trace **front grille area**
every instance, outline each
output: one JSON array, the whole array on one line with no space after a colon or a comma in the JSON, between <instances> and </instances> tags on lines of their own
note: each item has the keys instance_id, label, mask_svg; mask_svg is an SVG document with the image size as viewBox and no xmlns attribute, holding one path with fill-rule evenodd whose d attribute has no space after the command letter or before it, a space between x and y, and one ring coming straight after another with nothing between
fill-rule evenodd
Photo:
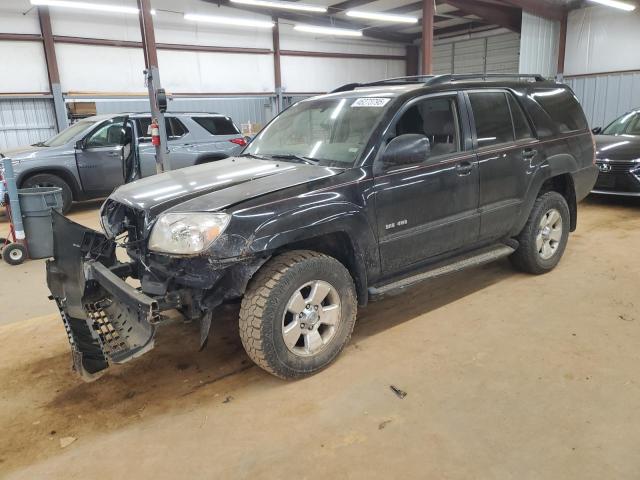
<instances>
[{"instance_id":1,"label":"front grille area","mask_svg":"<svg viewBox=\"0 0 640 480\"><path fill-rule=\"evenodd\" d=\"M110 320L105 309L112 304L111 299L104 299L100 301L85 305L85 310L90 318L93 322L92 326L98 335L103 349L106 355L112 357L120 353L123 353L130 348L121 337L119 332L113 325Z\"/></svg>"},{"instance_id":2,"label":"front grille area","mask_svg":"<svg viewBox=\"0 0 640 480\"><path fill-rule=\"evenodd\" d=\"M611 173L627 173L636 167L640 167L640 163L633 161L609 160L597 160L596 163L600 168L600 165L609 165Z\"/></svg>"}]
</instances>

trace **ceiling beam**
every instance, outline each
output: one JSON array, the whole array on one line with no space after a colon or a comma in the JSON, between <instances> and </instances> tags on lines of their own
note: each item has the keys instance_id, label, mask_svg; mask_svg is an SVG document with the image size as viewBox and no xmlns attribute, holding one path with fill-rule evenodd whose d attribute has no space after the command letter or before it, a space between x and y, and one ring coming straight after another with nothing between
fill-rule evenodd
<instances>
[{"instance_id":1,"label":"ceiling beam","mask_svg":"<svg viewBox=\"0 0 640 480\"><path fill-rule=\"evenodd\" d=\"M511 6L519 8L531 14L539 16L548 19L561 21L564 17L566 10L549 0L501 0L502 2Z\"/></svg>"},{"instance_id":2,"label":"ceiling beam","mask_svg":"<svg viewBox=\"0 0 640 480\"><path fill-rule=\"evenodd\" d=\"M517 8L505 6L501 7L493 4L478 0L445 0L446 3L466 13L475 15L488 22L508 29L519 33L521 29L521 11Z\"/></svg>"}]
</instances>

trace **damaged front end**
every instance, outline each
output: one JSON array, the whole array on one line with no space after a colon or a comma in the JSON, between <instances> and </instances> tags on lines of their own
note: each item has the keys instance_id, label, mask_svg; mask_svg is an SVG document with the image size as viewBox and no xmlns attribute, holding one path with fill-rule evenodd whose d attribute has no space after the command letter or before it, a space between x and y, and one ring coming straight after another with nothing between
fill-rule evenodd
<instances>
[{"instance_id":1,"label":"damaged front end","mask_svg":"<svg viewBox=\"0 0 640 480\"><path fill-rule=\"evenodd\" d=\"M200 346L205 345L209 332L213 310L226 300L241 297L250 278L265 260L259 258L231 259L216 261L206 254L188 257L177 257L155 254L146 250L145 243L149 228L146 220L121 203L103 208L103 226L112 238L73 222L53 211L54 259L47 260L47 283L61 314L71 346L74 370L86 381L94 380L113 363L124 363L153 349L157 323L165 318L161 313L167 310L178 309L187 321L200 321ZM116 259L116 246L125 247L131 261L121 262ZM128 283L128 278L139 282L140 288Z\"/></svg>"},{"instance_id":2,"label":"damaged front end","mask_svg":"<svg viewBox=\"0 0 640 480\"><path fill-rule=\"evenodd\" d=\"M116 243L102 234L75 223L53 211L54 259L47 261L47 284L60 311L71 346L74 370L85 380L93 380L108 367L110 362L123 363L144 353L153 348L156 322L160 319L160 306L157 300L148 296L124 281L131 273L131 264L117 262L115 252Z\"/></svg>"}]
</instances>

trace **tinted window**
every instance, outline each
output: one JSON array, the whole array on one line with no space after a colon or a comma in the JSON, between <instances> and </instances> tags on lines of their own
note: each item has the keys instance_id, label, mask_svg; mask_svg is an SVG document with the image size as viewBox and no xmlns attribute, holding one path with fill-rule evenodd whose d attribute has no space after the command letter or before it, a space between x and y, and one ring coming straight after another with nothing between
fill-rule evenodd
<instances>
[{"instance_id":1,"label":"tinted window","mask_svg":"<svg viewBox=\"0 0 640 480\"><path fill-rule=\"evenodd\" d=\"M87 137L85 144L86 148L114 147L119 146L124 144L125 136L124 121L120 118L108 121L102 124Z\"/></svg>"},{"instance_id":2,"label":"tinted window","mask_svg":"<svg viewBox=\"0 0 640 480\"><path fill-rule=\"evenodd\" d=\"M145 118L140 118L136 119L138 127L139 135L139 142L149 142L151 139L149 128L151 123L151 117L147 117Z\"/></svg>"},{"instance_id":3,"label":"tinted window","mask_svg":"<svg viewBox=\"0 0 640 480\"><path fill-rule=\"evenodd\" d=\"M214 135L237 135L239 132L229 117L193 117L193 120L201 126L211 134Z\"/></svg>"},{"instance_id":4,"label":"tinted window","mask_svg":"<svg viewBox=\"0 0 640 480\"><path fill-rule=\"evenodd\" d=\"M502 92L481 92L469 94L471 105L473 111L479 148L502 143L509 142L514 140L513 129L510 112L508 107L506 94Z\"/></svg>"},{"instance_id":5,"label":"tinted window","mask_svg":"<svg viewBox=\"0 0 640 480\"><path fill-rule=\"evenodd\" d=\"M456 112L456 103L454 98L432 98L417 102L403 113L396 125L396 136L404 134L419 134L424 135L429 139L431 146L431 153L430 157L457 152L460 148L459 130Z\"/></svg>"},{"instance_id":6,"label":"tinted window","mask_svg":"<svg viewBox=\"0 0 640 480\"><path fill-rule=\"evenodd\" d=\"M588 125L581 108L576 98L567 90L563 88L555 89L537 90L531 95L545 111L553 121L560 133L564 133L587 129Z\"/></svg>"},{"instance_id":7,"label":"tinted window","mask_svg":"<svg viewBox=\"0 0 640 480\"><path fill-rule=\"evenodd\" d=\"M168 138L179 138L185 135L188 131L182 122L178 119L174 117L166 117L167 125L167 132Z\"/></svg>"},{"instance_id":8,"label":"tinted window","mask_svg":"<svg viewBox=\"0 0 640 480\"><path fill-rule=\"evenodd\" d=\"M507 94L508 101L511 112L514 127L515 139L517 140L531 138L532 134L531 130L524 114L519 104L511 94Z\"/></svg>"}]
</instances>

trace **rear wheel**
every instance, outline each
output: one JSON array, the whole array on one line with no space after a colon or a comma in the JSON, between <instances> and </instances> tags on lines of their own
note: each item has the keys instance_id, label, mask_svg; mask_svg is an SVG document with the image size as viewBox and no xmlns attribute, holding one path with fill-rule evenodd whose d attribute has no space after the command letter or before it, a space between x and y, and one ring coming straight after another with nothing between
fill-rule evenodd
<instances>
[{"instance_id":1,"label":"rear wheel","mask_svg":"<svg viewBox=\"0 0 640 480\"><path fill-rule=\"evenodd\" d=\"M545 273L553 269L559 262L564 252L568 240L570 224L570 215L568 206L563 196L556 192L547 192L536 199L527 223L518 237L519 247L510 258L513 264L519 269L528 273L537 274Z\"/></svg>"},{"instance_id":2,"label":"rear wheel","mask_svg":"<svg viewBox=\"0 0 640 480\"><path fill-rule=\"evenodd\" d=\"M70 210L73 199L73 193L68 183L59 176L52 174L42 173L44 174L36 174L26 179L22 184L22 188L53 187L57 187L62 189L62 198L63 202L62 209L62 213L66 214Z\"/></svg>"},{"instance_id":3,"label":"rear wheel","mask_svg":"<svg viewBox=\"0 0 640 480\"><path fill-rule=\"evenodd\" d=\"M314 373L325 367L335 359L349 339L355 323L357 307L355 289L352 278L346 268L333 257L310 251L292 251L276 257L263 266L251 282L243 299L240 314L240 335L246 351L257 365L280 378L291 379Z\"/></svg>"}]
</instances>

